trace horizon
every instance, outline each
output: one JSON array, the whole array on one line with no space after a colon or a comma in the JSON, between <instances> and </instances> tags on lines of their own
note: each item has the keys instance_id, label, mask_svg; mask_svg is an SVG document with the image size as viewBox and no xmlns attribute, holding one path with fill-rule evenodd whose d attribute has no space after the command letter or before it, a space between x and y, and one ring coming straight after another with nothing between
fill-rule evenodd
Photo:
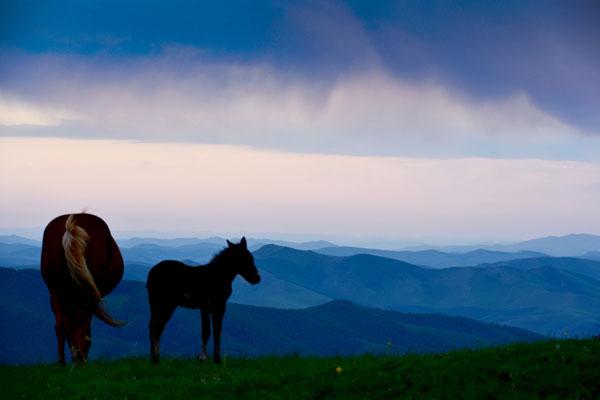
<instances>
[{"instance_id":1,"label":"horizon","mask_svg":"<svg viewBox=\"0 0 600 400\"><path fill-rule=\"evenodd\" d=\"M562 235L553 235L516 239L491 239L465 238L457 240L453 238L435 238L359 237L332 235L322 237L312 234L299 234L264 232L241 233L237 232L182 232L174 231L168 232L162 231L141 230L143 231L117 231L111 232L117 242L134 239L147 240L176 240L186 239L209 240L213 239L232 240L238 240L245 236L248 240L262 241L287 242L297 244L316 242L327 242L335 246L342 246L358 247L388 250L418 250L430 248L435 249L458 247L496 246L511 245L532 240L554 238L562 238L576 236L600 236L594 234L581 232ZM43 227L35 228L31 227L16 229L0 229L0 236L12 236L37 241L41 244Z\"/></svg>"},{"instance_id":2,"label":"horizon","mask_svg":"<svg viewBox=\"0 0 600 400\"><path fill-rule=\"evenodd\" d=\"M509 241L582 232L600 235L600 68L598 5L591 2L490 2L468 3L387 1L369 5L351 0L300 3L271 0L248 3L176 2L172 4L125 2L69 2L58 0L50 6L27 1L0 4L0 230L24 230L44 225L56 216L86 208L108 221L112 231L268 233L288 237L378 239L388 243L430 240L456 243Z\"/></svg>"}]
</instances>

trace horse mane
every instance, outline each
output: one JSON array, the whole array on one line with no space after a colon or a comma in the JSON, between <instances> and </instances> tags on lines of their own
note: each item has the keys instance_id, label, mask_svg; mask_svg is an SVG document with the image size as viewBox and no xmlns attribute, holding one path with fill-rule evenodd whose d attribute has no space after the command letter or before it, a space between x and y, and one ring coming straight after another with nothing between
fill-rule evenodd
<instances>
[{"instance_id":1,"label":"horse mane","mask_svg":"<svg viewBox=\"0 0 600 400\"><path fill-rule=\"evenodd\" d=\"M227 256L231 250L231 248L229 247L225 247L225 248L221 250L216 254L215 254L211 260L208 265L212 266L216 266L222 264Z\"/></svg>"},{"instance_id":2,"label":"horse mane","mask_svg":"<svg viewBox=\"0 0 600 400\"><path fill-rule=\"evenodd\" d=\"M103 321L112 326L121 326L122 323L111 318L102 306L102 296L87 265L85 255L89 238L88 233L81 227L76 225L75 219L75 215L71 214L67 219L65 226L66 230L62 238L62 244L70 275L78 285L88 290L91 294L95 304L94 314Z\"/></svg>"}]
</instances>

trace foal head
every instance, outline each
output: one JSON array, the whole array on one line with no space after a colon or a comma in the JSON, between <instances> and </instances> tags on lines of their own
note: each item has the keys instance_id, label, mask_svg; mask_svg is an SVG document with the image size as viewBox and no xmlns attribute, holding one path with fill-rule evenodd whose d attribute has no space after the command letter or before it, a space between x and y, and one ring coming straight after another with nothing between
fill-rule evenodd
<instances>
[{"instance_id":1,"label":"foal head","mask_svg":"<svg viewBox=\"0 0 600 400\"><path fill-rule=\"evenodd\" d=\"M238 245L227 240L228 248L223 252L227 254L228 266L234 274L240 274L245 280L253 285L258 284L261 279L258 271L254 263L253 256L247 247L247 243L245 237L243 237Z\"/></svg>"}]
</instances>

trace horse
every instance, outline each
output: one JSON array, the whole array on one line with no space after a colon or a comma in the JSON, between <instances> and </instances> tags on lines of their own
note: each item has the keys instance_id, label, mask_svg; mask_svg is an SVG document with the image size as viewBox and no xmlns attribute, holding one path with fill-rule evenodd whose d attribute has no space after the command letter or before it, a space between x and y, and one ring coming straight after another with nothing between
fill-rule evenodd
<instances>
[{"instance_id":1,"label":"horse","mask_svg":"<svg viewBox=\"0 0 600 400\"><path fill-rule=\"evenodd\" d=\"M44 229L41 258L41 274L49 290L51 307L55 317L55 331L58 342L58 363L65 366L65 356L64 345L66 340L70 348L73 363L86 362L91 342L91 321L93 314L104 322L115 327L121 326L122 322L113 319L103 307L102 298L113 290L121 280L124 272L124 266L121 253L106 223L100 218L92 214L81 213L59 216L51 221Z\"/></svg>"},{"instance_id":2,"label":"horse","mask_svg":"<svg viewBox=\"0 0 600 400\"><path fill-rule=\"evenodd\" d=\"M239 274L248 282L253 285L258 284L261 280L259 272L256 268L252 254L248 250L246 240L244 236L238 245L227 241L228 246L216 255L208 264L192 267L178 261L166 260L155 265L149 272L147 279L147 287L150 310L150 316L149 329L151 360L153 364L158 364L160 356L160 338L167 323L178 306L193 309L200 309L201 320L202 349L198 359L203 360L208 359L207 350L207 345L211 332L211 320L214 333L213 341L214 345L213 359L216 364L221 363L221 354L220 347L222 323L226 307L226 303L232 292L232 283L235 277Z\"/></svg>"}]
</instances>

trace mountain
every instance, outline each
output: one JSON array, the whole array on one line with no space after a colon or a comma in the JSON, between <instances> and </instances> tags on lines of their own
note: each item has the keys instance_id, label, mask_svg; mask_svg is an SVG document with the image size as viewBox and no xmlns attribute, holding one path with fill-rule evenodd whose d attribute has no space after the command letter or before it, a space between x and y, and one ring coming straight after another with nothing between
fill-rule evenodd
<instances>
[{"instance_id":1,"label":"mountain","mask_svg":"<svg viewBox=\"0 0 600 400\"><path fill-rule=\"evenodd\" d=\"M135 238L121 239L117 240L118 245L122 248L134 247L140 245L154 245L164 247L176 247L194 245L203 245L209 247L223 248L226 244L226 238L216 237L211 237L203 239L190 237L186 238L177 238L167 239L147 237L133 237ZM267 244L273 244L303 250L312 250L325 247L335 247L333 243L322 240L303 242L295 242L278 240L247 238L249 249L257 249ZM230 240L238 241L238 238Z\"/></svg>"},{"instance_id":2,"label":"mountain","mask_svg":"<svg viewBox=\"0 0 600 400\"><path fill-rule=\"evenodd\" d=\"M41 241L31 239L23 237L16 235L0 235L0 244L24 244L34 246L41 247Z\"/></svg>"},{"instance_id":3,"label":"mountain","mask_svg":"<svg viewBox=\"0 0 600 400\"><path fill-rule=\"evenodd\" d=\"M174 247L170 247L153 244L140 244L129 248L125 247L120 249L126 264L144 264L152 266L164 259L182 260L186 259L195 261L197 263L207 263L217 253L225 247L225 245L220 245L208 243L198 243Z\"/></svg>"},{"instance_id":4,"label":"mountain","mask_svg":"<svg viewBox=\"0 0 600 400\"><path fill-rule=\"evenodd\" d=\"M141 245L155 245L163 247L176 247L188 245L203 244L221 245L225 243L225 239L219 238L210 238L204 239L189 237L168 239L148 237L131 237L133 238L121 239L116 240L120 248L126 248Z\"/></svg>"},{"instance_id":5,"label":"mountain","mask_svg":"<svg viewBox=\"0 0 600 400\"><path fill-rule=\"evenodd\" d=\"M248 239L249 248L252 250L255 250L265 245L272 244L296 249L301 250L314 250L327 247L335 247L336 245L332 243L327 241L321 240L302 242L294 242L278 240L266 239L252 239Z\"/></svg>"},{"instance_id":6,"label":"mountain","mask_svg":"<svg viewBox=\"0 0 600 400\"><path fill-rule=\"evenodd\" d=\"M524 250L538 251L550 255L559 257L574 256L580 256L590 251L600 251L600 236L587 234L572 234L559 237L552 236L525 241L509 247L515 251Z\"/></svg>"},{"instance_id":7,"label":"mountain","mask_svg":"<svg viewBox=\"0 0 600 400\"><path fill-rule=\"evenodd\" d=\"M437 312L474 318L485 321L516 326L543 334L588 336L597 334L600 330L600 281L568 268L548 265L537 268L525 269L502 266L449 268L436 270L423 268L400 261L365 254L346 257L328 256L313 252L297 250L270 245L260 249L254 253L259 270L268 272L278 278L332 298L344 298L363 305L382 308L391 308L402 311Z\"/></svg>"},{"instance_id":8,"label":"mountain","mask_svg":"<svg viewBox=\"0 0 600 400\"><path fill-rule=\"evenodd\" d=\"M480 249L509 252L530 251L538 252L557 257L579 257L589 252L600 251L600 236L588 234L572 234L564 236L551 236L539 238L511 244L484 244L465 246L447 246L443 247L427 246L422 246L406 248L405 250L419 250L432 249L445 252L462 253Z\"/></svg>"},{"instance_id":9,"label":"mountain","mask_svg":"<svg viewBox=\"0 0 600 400\"><path fill-rule=\"evenodd\" d=\"M467 347L478 347L520 341L539 340L542 336L521 329L484 323L465 318L431 314L412 314L362 307L347 301L340 300L304 309L277 309L229 303L223 326L223 353L233 355L255 355L296 353L310 355L356 354L367 352L380 353L431 352ZM0 268L0 364L54 361L56 345L48 293L38 271ZM141 282L123 281L111 295L107 296L107 307L113 315L128 322L123 328L114 329L94 319L91 358L147 355L148 347L147 331L148 309L145 287ZM198 354L200 345L198 310L178 309L167 327L161 344L163 355L182 355L190 357Z\"/></svg>"},{"instance_id":10,"label":"mountain","mask_svg":"<svg viewBox=\"0 0 600 400\"><path fill-rule=\"evenodd\" d=\"M501 267L528 270L542 268L551 268L583 275L587 276L600 281L600 261L582 258L566 257L540 257L518 260L512 260L486 264L477 265L477 267L484 268L496 268Z\"/></svg>"},{"instance_id":11,"label":"mountain","mask_svg":"<svg viewBox=\"0 0 600 400\"><path fill-rule=\"evenodd\" d=\"M11 243L9 244L0 242L0 265L11 267L39 267L41 251L41 247L23 243Z\"/></svg>"},{"instance_id":12,"label":"mountain","mask_svg":"<svg viewBox=\"0 0 600 400\"><path fill-rule=\"evenodd\" d=\"M600 279L593 259L539 257L482 264L472 267L432 269L401 261L367 254L359 254L346 257L330 256L311 251L298 250L275 245L266 245L254 252L257 265L263 275L263 283L256 288L237 281L233 301L251 305L280 308L300 308L314 306L336 299L347 299L364 306L395 309L400 311L439 312L519 327L543 334L579 336L591 336L600 332ZM145 281L149 268L160 260L168 258L183 260L191 264L205 263L223 247L205 242L173 247L145 244L122 249L126 261L125 278ZM6 266L39 268L39 248L25 244L0 245L0 261ZM506 255L477 251L462 260L475 260L479 257L493 257Z\"/></svg>"},{"instance_id":13,"label":"mountain","mask_svg":"<svg viewBox=\"0 0 600 400\"><path fill-rule=\"evenodd\" d=\"M600 262L600 251L592 251L585 253L583 257L589 259L595 260L599 260Z\"/></svg>"},{"instance_id":14,"label":"mountain","mask_svg":"<svg viewBox=\"0 0 600 400\"><path fill-rule=\"evenodd\" d=\"M546 256L545 254L531 251L520 251L515 253L495 251L480 249L475 250L464 253L448 253L435 250L409 251L398 251L374 249L355 247L338 246L316 249L315 251L322 254L336 256L351 256L361 254L368 254L402 261L417 265L433 268L442 268L464 266L474 266L480 264L497 262L511 260Z\"/></svg>"},{"instance_id":15,"label":"mountain","mask_svg":"<svg viewBox=\"0 0 600 400\"><path fill-rule=\"evenodd\" d=\"M226 240L219 238L199 239L191 238L171 239L133 238L122 242L120 247L126 267L124 277L126 279L145 281L150 268L161 260L170 259L180 260L190 265L204 264L210 261L212 257L226 246ZM7 244L0 242L0 266L19 268L39 268L41 249L41 243L34 245L23 243L16 243ZM304 290L296 288L287 283L280 282L273 287L278 286L276 290L289 291L289 300L268 303L268 295L265 301L268 305L277 304L284 304L284 306L299 306L298 302L292 299L296 296L304 297L303 305L311 305L320 304L330 299L328 297L307 295ZM299 247L311 248L326 245L330 247L331 243L323 241L296 243ZM258 246L261 242L254 240L254 246ZM6 240L12 240L12 236ZM19 238L12 241L19 241ZM130 248L125 245L132 245ZM149 243L144 242L147 239Z\"/></svg>"}]
</instances>

